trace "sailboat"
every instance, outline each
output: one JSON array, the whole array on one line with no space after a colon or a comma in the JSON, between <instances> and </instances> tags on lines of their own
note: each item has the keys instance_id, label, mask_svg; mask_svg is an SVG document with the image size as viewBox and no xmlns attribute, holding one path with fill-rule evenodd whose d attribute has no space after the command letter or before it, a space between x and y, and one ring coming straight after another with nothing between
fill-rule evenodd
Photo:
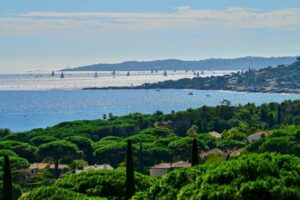
<instances>
[{"instance_id":1,"label":"sailboat","mask_svg":"<svg viewBox=\"0 0 300 200\"><path fill-rule=\"evenodd\" d=\"M52 70L51 77L54 77L55 76L55 72L53 71Z\"/></svg>"},{"instance_id":2,"label":"sailboat","mask_svg":"<svg viewBox=\"0 0 300 200\"><path fill-rule=\"evenodd\" d=\"M167 71L165 69L163 75L166 76L167 76Z\"/></svg>"},{"instance_id":3,"label":"sailboat","mask_svg":"<svg viewBox=\"0 0 300 200\"><path fill-rule=\"evenodd\" d=\"M95 71L94 78L98 78L98 73L96 72Z\"/></svg>"},{"instance_id":4,"label":"sailboat","mask_svg":"<svg viewBox=\"0 0 300 200\"><path fill-rule=\"evenodd\" d=\"M115 70L113 70L112 73L113 76L117 75L116 74Z\"/></svg>"},{"instance_id":5,"label":"sailboat","mask_svg":"<svg viewBox=\"0 0 300 200\"><path fill-rule=\"evenodd\" d=\"M60 78L65 78L64 75L64 73L62 71Z\"/></svg>"},{"instance_id":6,"label":"sailboat","mask_svg":"<svg viewBox=\"0 0 300 200\"><path fill-rule=\"evenodd\" d=\"M128 70L127 75L128 76L130 76L130 72Z\"/></svg>"}]
</instances>

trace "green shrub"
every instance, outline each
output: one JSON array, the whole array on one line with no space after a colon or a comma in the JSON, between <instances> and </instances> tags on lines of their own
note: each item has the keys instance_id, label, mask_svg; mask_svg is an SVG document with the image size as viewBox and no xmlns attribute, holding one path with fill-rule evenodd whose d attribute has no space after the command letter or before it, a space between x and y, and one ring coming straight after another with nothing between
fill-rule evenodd
<instances>
[{"instance_id":1,"label":"green shrub","mask_svg":"<svg viewBox=\"0 0 300 200\"><path fill-rule=\"evenodd\" d=\"M45 186L43 187L42 187L35 189L26 196L20 199L21 200L104 200L107 198L93 197L88 197L88 196L65 189L53 186Z\"/></svg>"}]
</instances>

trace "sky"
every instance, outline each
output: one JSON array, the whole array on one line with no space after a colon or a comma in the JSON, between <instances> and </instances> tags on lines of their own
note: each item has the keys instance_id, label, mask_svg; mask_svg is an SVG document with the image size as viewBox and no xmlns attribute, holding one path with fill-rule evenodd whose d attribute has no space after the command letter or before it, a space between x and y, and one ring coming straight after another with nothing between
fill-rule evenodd
<instances>
[{"instance_id":1,"label":"sky","mask_svg":"<svg viewBox=\"0 0 300 200\"><path fill-rule=\"evenodd\" d=\"M0 0L0 71L52 70L98 63L113 63L132 60L142 61L147 60L170 59L195 60L210 58L233 58L247 56L293 56L300 55L300 0L294 0L165 0L153 0L149 1L131 0L53 0L46 1L36 0Z\"/></svg>"}]
</instances>

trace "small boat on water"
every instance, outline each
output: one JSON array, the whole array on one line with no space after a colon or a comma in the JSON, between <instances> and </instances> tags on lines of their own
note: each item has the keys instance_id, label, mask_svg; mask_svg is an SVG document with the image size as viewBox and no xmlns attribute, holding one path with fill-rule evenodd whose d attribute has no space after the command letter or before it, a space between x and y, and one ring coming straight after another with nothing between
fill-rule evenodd
<instances>
[{"instance_id":1,"label":"small boat on water","mask_svg":"<svg viewBox=\"0 0 300 200\"><path fill-rule=\"evenodd\" d=\"M210 95L206 95L206 97L210 97Z\"/></svg>"},{"instance_id":2,"label":"small boat on water","mask_svg":"<svg viewBox=\"0 0 300 200\"><path fill-rule=\"evenodd\" d=\"M127 75L128 76L130 76L130 72L128 70Z\"/></svg>"},{"instance_id":3,"label":"small boat on water","mask_svg":"<svg viewBox=\"0 0 300 200\"><path fill-rule=\"evenodd\" d=\"M60 78L65 78L63 71L60 76Z\"/></svg>"},{"instance_id":4,"label":"small boat on water","mask_svg":"<svg viewBox=\"0 0 300 200\"><path fill-rule=\"evenodd\" d=\"M189 92L188 95L193 95L193 92Z\"/></svg>"},{"instance_id":5,"label":"small boat on water","mask_svg":"<svg viewBox=\"0 0 300 200\"><path fill-rule=\"evenodd\" d=\"M112 72L113 77L114 76L116 75L116 71L114 69Z\"/></svg>"},{"instance_id":6,"label":"small boat on water","mask_svg":"<svg viewBox=\"0 0 300 200\"><path fill-rule=\"evenodd\" d=\"M161 90L159 89L154 90L157 92Z\"/></svg>"},{"instance_id":7,"label":"small boat on water","mask_svg":"<svg viewBox=\"0 0 300 200\"><path fill-rule=\"evenodd\" d=\"M165 69L163 75L166 76L167 76L167 71Z\"/></svg>"},{"instance_id":8,"label":"small boat on water","mask_svg":"<svg viewBox=\"0 0 300 200\"><path fill-rule=\"evenodd\" d=\"M98 73L96 72L95 71L94 78L98 78Z\"/></svg>"},{"instance_id":9,"label":"small boat on water","mask_svg":"<svg viewBox=\"0 0 300 200\"><path fill-rule=\"evenodd\" d=\"M55 76L55 72L53 71L52 70L51 77L54 77Z\"/></svg>"}]
</instances>

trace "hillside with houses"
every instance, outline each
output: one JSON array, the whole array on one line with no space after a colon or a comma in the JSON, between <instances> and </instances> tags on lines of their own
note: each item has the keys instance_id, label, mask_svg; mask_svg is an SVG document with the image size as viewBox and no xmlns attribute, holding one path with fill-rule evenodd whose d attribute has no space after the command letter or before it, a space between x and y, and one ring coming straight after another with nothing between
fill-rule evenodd
<instances>
[{"instance_id":1,"label":"hillside with houses","mask_svg":"<svg viewBox=\"0 0 300 200\"><path fill-rule=\"evenodd\" d=\"M131 193L132 199L161 199L165 194L170 199L183 199L187 196L198 199L216 198L220 195L226 195L235 199L247 199L243 191L248 189L255 197L255 190L262 190L267 194L266 199L280 192L284 196L299 197L299 172L296 168L299 164L300 120L300 101L287 101L280 104L273 103L257 106L250 104L243 106L233 106L228 102L224 102L216 107L204 106L200 108L166 114L159 112L149 115L145 115L137 113L121 117L117 117L110 115L108 119L99 120L66 122L44 129L37 129L27 132L13 133L6 129L0 129L0 156L8 155L13 184L13 190L16 197L22 195L24 200L33 200L43 197L57 197L61 199L71 196L75 199L126 199L127 191L126 187L131 185L135 192ZM6 177L5 163L1 158L1 176ZM131 177L134 182L124 183L128 178L128 170L132 170ZM231 170L236 172L233 176L229 177L226 170ZM266 171L261 171L260 165L267 165ZM246 171L241 170L246 167L251 174L250 179ZM218 185L216 189L212 190L209 185ZM239 180L239 176L245 176L243 180ZM276 176L271 174L276 170ZM229 186L226 182L233 182ZM262 189L261 184L266 185Z\"/></svg>"},{"instance_id":2,"label":"hillside with houses","mask_svg":"<svg viewBox=\"0 0 300 200\"><path fill-rule=\"evenodd\" d=\"M221 76L217 77L213 76L209 77L196 77L192 79L183 79L174 81L172 80L151 84L145 84L136 88L153 89L170 89L168 88L182 89L221 90L241 91L254 92L262 92L285 93L300 93L300 58L298 58L297 61L292 64L288 65L280 65L276 67L269 67L258 70L253 69L249 68L248 70L241 72L233 73L230 75Z\"/></svg>"}]
</instances>

